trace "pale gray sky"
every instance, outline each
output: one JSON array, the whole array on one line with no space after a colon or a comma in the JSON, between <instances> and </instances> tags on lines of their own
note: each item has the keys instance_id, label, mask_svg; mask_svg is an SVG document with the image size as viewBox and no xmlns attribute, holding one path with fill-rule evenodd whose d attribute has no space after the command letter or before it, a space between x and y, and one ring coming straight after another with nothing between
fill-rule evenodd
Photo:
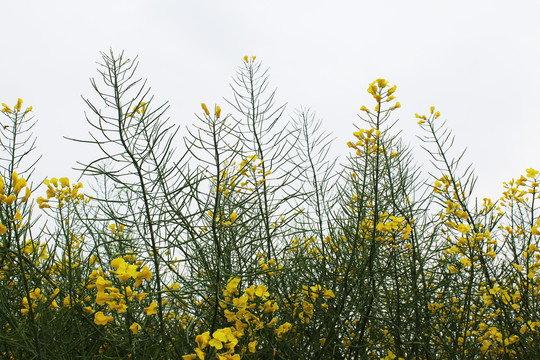
<instances>
[{"instance_id":1,"label":"pale gray sky","mask_svg":"<svg viewBox=\"0 0 540 360\"><path fill-rule=\"evenodd\" d=\"M540 118L538 109L540 74L540 1L435 1L299 1L283 0L179 1L101 0L88 2L64 1L3 1L0 29L2 35L0 101L13 106L19 97L34 108L37 119L38 152L44 154L37 175L76 177L71 168L87 147L64 140L62 136L83 137L89 129L84 118L85 105L80 97L93 95L88 78L97 76L95 62L101 59L98 51L124 50L129 57L140 55L139 76L147 78L158 101L170 101L170 120L185 127L196 121L194 113L201 113L200 103L219 104L225 113L231 111L222 99L231 95L229 84L244 55L254 55L270 69L270 82L277 90L277 101L288 103L286 116L293 115L296 108L309 106L337 138L335 152L347 153L346 141L351 140L360 105L374 106L365 90L370 82L381 76L398 85L396 95L403 108L399 111L400 127L411 144L418 145L415 135L421 133L413 113L427 113L430 106L435 104L456 136L456 152L466 146L469 150L464 160L473 163L479 177L477 195L495 197L504 181L522 174L529 166L540 170L539 142Z\"/></svg>"}]
</instances>

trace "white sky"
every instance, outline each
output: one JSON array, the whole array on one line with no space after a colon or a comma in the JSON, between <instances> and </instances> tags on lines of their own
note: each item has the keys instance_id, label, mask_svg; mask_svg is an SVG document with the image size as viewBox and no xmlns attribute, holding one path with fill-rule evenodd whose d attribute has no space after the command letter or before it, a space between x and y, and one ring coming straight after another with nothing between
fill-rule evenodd
<instances>
[{"instance_id":1,"label":"white sky","mask_svg":"<svg viewBox=\"0 0 540 360\"><path fill-rule=\"evenodd\" d=\"M456 136L455 152L467 147L466 162L472 162L479 177L477 193L480 197L498 195L503 182L524 173L529 166L540 170L538 150L540 82L540 1L454 1L294 1L290 0L172 1L85 1L57 1L4 1L2 5L0 68L0 101L13 106L19 97L33 107L37 120L38 152L44 155L37 172L38 176L77 177L71 169L89 148L66 140L61 136L84 137L89 129L84 118L85 105L80 96L93 96L89 78L97 76L95 63L100 60L99 51L124 50L129 57L140 56L139 76L148 79L158 102L170 101L170 120L185 127L196 121L195 113L201 113L200 103L219 104L225 114L231 110L222 98L232 95L228 85L245 55L254 55L270 69L270 86L277 88L277 102L288 102L286 117L302 106L309 106L337 138L335 152L347 154L346 141L351 140L360 106L374 107L374 102L365 90L370 82L381 76L398 85L396 95L403 107L399 112L400 126L410 144L419 145L415 135L421 133L413 113L428 113L430 105L435 105Z\"/></svg>"}]
</instances>

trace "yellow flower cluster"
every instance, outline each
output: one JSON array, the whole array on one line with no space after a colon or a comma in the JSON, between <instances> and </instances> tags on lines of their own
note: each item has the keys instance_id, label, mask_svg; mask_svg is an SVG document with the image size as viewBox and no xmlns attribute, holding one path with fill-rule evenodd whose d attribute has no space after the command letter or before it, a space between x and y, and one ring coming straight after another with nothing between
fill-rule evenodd
<instances>
[{"instance_id":1,"label":"yellow flower cluster","mask_svg":"<svg viewBox=\"0 0 540 360\"><path fill-rule=\"evenodd\" d=\"M152 276L151 272L147 266L143 266L141 271L137 271L142 264L141 260L136 262L134 255L128 255L113 259L110 264L113 269L109 272L121 280L122 287L118 288L114 286L112 281L106 279L106 274L102 272L98 269L93 271L90 276L90 282L87 286L88 289L96 289L97 293L95 299L96 306L106 306L108 312L113 311L120 313L126 313L129 303L136 299L140 304L146 297L148 293L134 291L128 283L130 279L134 280L132 285L136 288L140 287L144 280L149 281ZM102 310L94 313L94 322L98 325L104 325L115 320L112 316L106 316ZM144 308L143 312L148 316L156 314L157 303L152 301L149 306ZM135 334L141 327L135 322L130 330ZM93 307L86 307L85 310L89 312L94 312Z\"/></svg>"},{"instance_id":2,"label":"yellow flower cluster","mask_svg":"<svg viewBox=\"0 0 540 360\"><path fill-rule=\"evenodd\" d=\"M20 97L17 101L16 105L14 106L14 110L11 110L11 109L7 104L3 103L1 104L3 108L2 108L1 112L5 113L6 114L21 113L23 101ZM23 114L23 118L27 113L32 111L32 107L31 106L27 108Z\"/></svg>"},{"instance_id":3,"label":"yellow flower cluster","mask_svg":"<svg viewBox=\"0 0 540 360\"><path fill-rule=\"evenodd\" d=\"M348 147L356 150L356 155L362 156L363 152L369 155L370 154L375 153L379 151L384 153L385 151L384 147L379 147L377 144L377 140L381 135L381 131L377 129L373 128L368 130L360 129L352 134L357 138L356 144L350 141L347 143Z\"/></svg>"},{"instance_id":4,"label":"yellow flower cluster","mask_svg":"<svg viewBox=\"0 0 540 360\"><path fill-rule=\"evenodd\" d=\"M385 79L377 79L370 84L367 90L368 93L371 94L377 103L374 109L375 114L379 114L384 111L381 109L381 105L386 102L389 102L395 99L394 93L398 87L395 85L390 87L388 83ZM396 109L401 107L401 103L397 102L392 106L383 112L392 111ZM367 107L363 106L359 109L369 115L373 114Z\"/></svg>"},{"instance_id":5,"label":"yellow flower cluster","mask_svg":"<svg viewBox=\"0 0 540 360\"><path fill-rule=\"evenodd\" d=\"M0 174L0 202L10 206L15 206L18 198L21 203L26 203L31 195L31 191L27 184L26 179L19 177L17 173L13 171L11 182L11 187L7 189L3 178ZM12 219L12 221L16 227L21 227L23 219L20 210L17 208L14 215ZM6 225L0 222L0 236L6 233L8 228ZM25 195L19 199L19 194L24 187L25 189Z\"/></svg>"},{"instance_id":6,"label":"yellow flower cluster","mask_svg":"<svg viewBox=\"0 0 540 360\"><path fill-rule=\"evenodd\" d=\"M426 115L420 115L417 113L415 114L415 118L419 119L418 124L421 125L425 123L425 122L429 120L431 121L440 117L440 112L438 111L435 112L435 108L436 107L432 106L430 108L430 115L429 119Z\"/></svg>"},{"instance_id":7,"label":"yellow flower cluster","mask_svg":"<svg viewBox=\"0 0 540 360\"><path fill-rule=\"evenodd\" d=\"M223 293L223 298L219 304L228 323L232 323L233 325L218 329L211 334L208 330L196 336L195 341L197 345L192 354L184 355L183 360L207 359L214 357L220 360L239 360L244 353L255 353L259 344L258 333L267 329L274 328L276 339L281 339L283 335L290 331L293 326L289 323L285 323L275 328L278 318L271 315L280 309L276 300L269 299L270 295L265 285L251 285L245 289L241 296L238 287L241 281L238 277L229 279ZM237 352L236 347L241 347Z\"/></svg>"},{"instance_id":8,"label":"yellow flower cluster","mask_svg":"<svg viewBox=\"0 0 540 360\"><path fill-rule=\"evenodd\" d=\"M54 197L58 202L58 208L60 209L64 206L66 202L73 202L78 205L80 201L85 201L87 202L91 199L78 191L84 186L81 182L72 184L66 176L59 179L55 178L47 179L43 182L47 187L46 194L46 198L40 197L36 200L41 209L50 208L49 200Z\"/></svg>"}]
</instances>

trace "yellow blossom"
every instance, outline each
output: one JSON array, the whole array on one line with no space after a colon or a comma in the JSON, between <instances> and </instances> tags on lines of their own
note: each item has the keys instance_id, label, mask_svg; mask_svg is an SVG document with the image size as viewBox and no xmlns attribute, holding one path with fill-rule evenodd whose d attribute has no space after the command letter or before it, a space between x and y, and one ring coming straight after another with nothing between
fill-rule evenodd
<instances>
[{"instance_id":1,"label":"yellow blossom","mask_svg":"<svg viewBox=\"0 0 540 360\"><path fill-rule=\"evenodd\" d=\"M138 273L136 277L134 286L137 287L138 287L142 284L142 280L146 280L149 281L152 276L152 274L147 266L144 266L140 273Z\"/></svg>"},{"instance_id":2,"label":"yellow blossom","mask_svg":"<svg viewBox=\"0 0 540 360\"><path fill-rule=\"evenodd\" d=\"M16 196L12 194L10 195L4 199L3 198L3 202L9 205L14 204L12 203L16 200Z\"/></svg>"},{"instance_id":3,"label":"yellow blossom","mask_svg":"<svg viewBox=\"0 0 540 360\"><path fill-rule=\"evenodd\" d=\"M12 112L8 105L4 103L1 104L3 107L2 111L1 109L2 112L11 114Z\"/></svg>"},{"instance_id":4,"label":"yellow blossom","mask_svg":"<svg viewBox=\"0 0 540 360\"><path fill-rule=\"evenodd\" d=\"M18 98L18 100L15 106L14 107L15 110L20 112L21 111L22 103L23 105L23 100L20 98Z\"/></svg>"},{"instance_id":5,"label":"yellow blossom","mask_svg":"<svg viewBox=\"0 0 540 360\"><path fill-rule=\"evenodd\" d=\"M134 335L138 333L138 330L142 329L141 328L141 327L138 323L134 322L129 328L132 332Z\"/></svg>"},{"instance_id":6,"label":"yellow blossom","mask_svg":"<svg viewBox=\"0 0 540 360\"><path fill-rule=\"evenodd\" d=\"M69 179L67 177L63 177L59 179L60 185L63 187L69 187Z\"/></svg>"},{"instance_id":7,"label":"yellow blossom","mask_svg":"<svg viewBox=\"0 0 540 360\"><path fill-rule=\"evenodd\" d=\"M209 115L210 113L205 103L201 103L201 106L204 111L206 115Z\"/></svg>"},{"instance_id":8,"label":"yellow blossom","mask_svg":"<svg viewBox=\"0 0 540 360\"><path fill-rule=\"evenodd\" d=\"M470 267L472 264L470 260L471 259L466 258L466 257L462 258L461 257L460 262L466 267Z\"/></svg>"},{"instance_id":9,"label":"yellow blossom","mask_svg":"<svg viewBox=\"0 0 540 360\"><path fill-rule=\"evenodd\" d=\"M157 305L157 304L154 300L149 306L143 309L143 312L148 316L155 314L157 314L157 309L156 311Z\"/></svg>"},{"instance_id":10,"label":"yellow blossom","mask_svg":"<svg viewBox=\"0 0 540 360\"><path fill-rule=\"evenodd\" d=\"M256 352L256 348L258 344L258 341L251 341L250 343L249 341L248 348L251 353L255 353Z\"/></svg>"},{"instance_id":11,"label":"yellow blossom","mask_svg":"<svg viewBox=\"0 0 540 360\"><path fill-rule=\"evenodd\" d=\"M279 337L290 330L292 328L292 324L288 322L286 322L278 327L278 329L275 329L275 332L278 337Z\"/></svg>"},{"instance_id":12,"label":"yellow blossom","mask_svg":"<svg viewBox=\"0 0 540 360\"><path fill-rule=\"evenodd\" d=\"M13 220L16 221L22 221L22 216L19 209L17 209L16 214Z\"/></svg>"},{"instance_id":13,"label":"yellow blossom","mask_svg":"<svg viewBox=\"0 0 540 360\"><path fill-rule=\"evenodd\" d=\"M196 336L195 341L196 342L197 342L199 347L202 349L203 349L207 346L210 339L210 335L208 331Z\"/></svg>"},{"instance_id":14,"label":"yellow blossom","mask_svg":"<svg viewBox=\"0 0 540 360\"><path fill-rule=\"evenodd\" d=\"M104 291L107 287L111 287L113 282L105 280L102 276L98 276L97 280L96 281L96 287L98 290L99 291Z\"/></svg>"},{"instance_id":15,"label":"yellow blossom","mask_svg":"<svg viewBox=\"0 0 540 360\"><path fill-rule=\"evenodd\" d=\"M532 168L528 168L530 169L526 169L527 175L527 177L534 178L539 172L536 170Z\"/></svg>"},{"instance_id":16,"label":"yellow blossom","mask_svg":"<svg viewBox=\"0 0 540 360\"><path fill-rule=\"evenodd\" d=\"M23 198L20 200L23 202L27 202L31 194L31 192L30 188L26 187L25 194Z\"/></svg>"},{"instance_id":17,"label":"yellow blossom","mask_svg":"<svg viewBox=\"0 0 540 360\"><path fill-rule=\"evenodd\" d=\"M111 316L107 316L101 311L95 313L94 321L96 325L105 325L110 322L114 321L114 318Z\"/></svg>"},{"instance_id":18,"label":"yellow blossom","mask_svg":"<svg viewBox=\"0 0 540 360\"><path fill-rule=\"evenodd\" d=\"M216 106L215 112L216 118L218 118L219 120L221 112L221 108L218 106Z\"/></svg>"}]
</instances>

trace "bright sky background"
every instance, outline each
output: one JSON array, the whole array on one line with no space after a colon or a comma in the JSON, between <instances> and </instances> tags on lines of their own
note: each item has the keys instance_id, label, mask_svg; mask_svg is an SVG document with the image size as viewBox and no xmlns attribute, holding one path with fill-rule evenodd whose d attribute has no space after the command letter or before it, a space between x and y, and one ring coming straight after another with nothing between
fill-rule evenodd
<instances>
[{"instance_id":1,"label":"bright sky background","mask_svg":"<svg viewBox=\"0 0 540 360\"><path fill-rule=\"evenodd\" d=\"M148 79L158 102L170 101L170 119L184 128L196 121L195 113L201 113L200 103L219 104L225 113L231 111L222 97L232 97L229 85L244 55L255 55L270 71L270 86L277 88L277 103L288 102L285 116L289 117L300 107L310 107L337 138L334 151L345 155L348 150L345 144L352 136L360 105L375 106L366 89L370 82L381 76L398 85L396 95L402 106L399 112L400 126L407 141L418 148L420 129L414 118L415 113L428 113L430 105L435 105L456 136L455 151L468 147L465 163L472 162L479 176L477 195L495 197L502 188L502 182L525 173L527 167L540 168L538 136L540 130L539 91L540 75L540 2L483 0L299 1L286 0L174 1L107 0L91 1L41 1L5 1L2 5L0 71L0 101L13 106L19 97L33 107L37 120L38 152L44 155L37 170L37 176L78 177L71 169L79 158L92 148L65 140L63 136L84 138L89 129L84 117L86 106L80 96L93 96L89 78L98 76L95 63L100 60L99 51L124 50L129 57L140 56L139 76Z\"/></svg>"}]
</instances>

